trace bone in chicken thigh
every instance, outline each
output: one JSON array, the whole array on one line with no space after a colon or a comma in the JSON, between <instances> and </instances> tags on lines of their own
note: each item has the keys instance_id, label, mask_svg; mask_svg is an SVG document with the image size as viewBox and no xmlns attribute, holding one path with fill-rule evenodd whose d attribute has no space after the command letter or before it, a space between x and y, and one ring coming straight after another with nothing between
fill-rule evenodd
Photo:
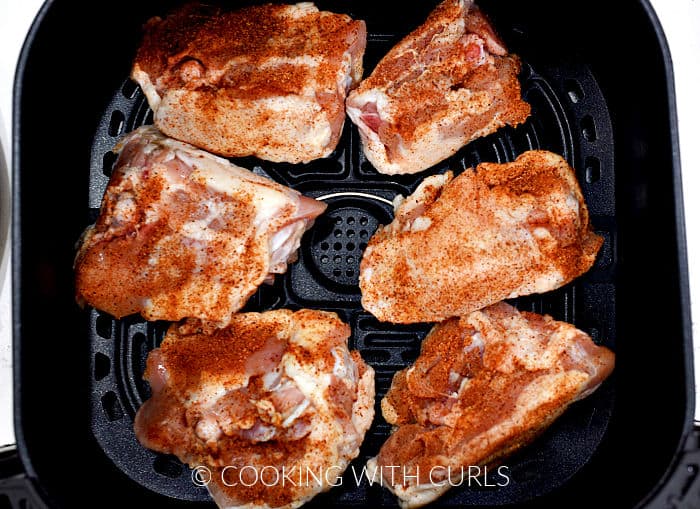
<instances>
[{"instance_id":1,"label":"bone in chicken thigh","mask_svg":"<svg viewBox=\"0 0 700 509\"><path fill-rule=\"evenodd\" d=\"M377 457L368 462L368 473L385 472L384 484L397 496L403 508L419 507L436 499L461 481L462 467L490 465L528 443L555 420L570 404L591 394L613 370L615 356L609 349L595 345L589 336L569 324L538 314L520 311L505 303L500 303L462 317L450 319L435 326L423 342L420 356L412 366L394 375L391 388L381 403L384 418L397 428L383 445ZM392 482L383 466L399 466L404 475Z\"/></svg>"},{"instance_id":2,"label":"bone in chicken thigh","mask_svg":"<svg viewBox=\"0 0 700 509\"><path fill-rule=\"evenodd\" d=\"M518 77L520 62L517 56L510 55L484 15L471 0L445 0L431 13L426 22L398 43L379 63L370 76L348 95L346 107L349 116L358 127L362 140L365 156L379 172L389 174L418 172L440 162L474 139L488 134L506 125L519 125L530 115L530 106L522 100Z\"/></svg>"},{"instance_id":3,"label":"bone in chicken thigh","mask_svg":"<svg viewBox=\"0 0 700 509\"><path fill-rule=\"evenodd\" d=\"M212 473L209 491L220 508L293 508L335 485L350 461L358 455L360 445L374 416L374 371L362 361L358 351L348 351L347 340L351 330L333 313L305 309L295 312L288 310L236 314L225 329L212 329L200 320L187 320L181 325L172 325L160 347L149 354L145 376L150 383L154 395L140 407L135 420L136 436L145 447L164 453L174 454L192 467L205 465ZM289 482L273 482L272 472L285 473ZM267 476L256 482L245 476L253 471ZM294 479L306 479L307 471L315 476L308 482L295 483Z\"/></svg>"},{"instance_id":4,"label":"bone in chicken thigh","mask_svg":"<svg viewBox=\"0 0 700 509\"><path fill-rule=\"evenodd\" d=\"M75 263L77 300L119 317L139 312L149 320L179 320L186 317L202 318L225 325L262 283L285 271L288 263L295 259L301 237L327 205L191 146L166 137L153 127L142 127L126 136L119 144L120 155L105 193L97 222L84 235Z\"/></svg>"},{"instance_id":5,"label":"bone in chicken thigh","mask_svg":"<svg viewBox=\"0 0 700 509\"><path fill-rule=\"evenodd\" d=\"M218 7L189 4L162 18L154 18L149 21L132 70L132 78L140 84L153 110L155 125L168 135L224 156L255 156L272 161L305 162L329 155L338 144L345 118L344 102L347 93L362 77L362 60L366 43L365 23L345 15L318 10L312 2L290 5L256 5L232 11Z\"/></svg>"},{"instance_id":6,"label":"bone in chicken thigh","mask_svg":"<svg viewBox=\"0 0 700 509\"><path fill-rule=\"evenodd\" d=\"M562 157L548 151L528 151L510 164L483 163L453 179L451 173L427 177L412 195L395 199L395 217L392 223L378 230L370 240L361 260L360 281L363 307L383 321L406 323L438 321L454 316L461 316L508 298L553 290L575 279L591 268L603 239L592 231L587 209L573 170Z\"/></svg>"}]
</instances>

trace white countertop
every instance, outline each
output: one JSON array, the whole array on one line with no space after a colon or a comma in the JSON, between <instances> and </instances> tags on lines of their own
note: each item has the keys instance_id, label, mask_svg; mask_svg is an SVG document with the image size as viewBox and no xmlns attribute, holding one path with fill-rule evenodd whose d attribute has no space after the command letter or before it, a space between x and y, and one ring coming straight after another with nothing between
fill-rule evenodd
<instances>
[{"instance_id":1,"label":"white countertop","mask_svg":"<svg viewBox=\"0 0 700 509\"><path fill-rule=\"evenodd\" d=\"M0 163L0 171L10 171L11 147L10 141L12 110L12 91L15 66L26 34L31 23L43 0L0 0L0 148L4 153L8 170L3 169L4 164ZM12 333L11 300L11 281L9 270L11 263L8 242L7 246L0 246L0 447L15 442L12 419L11 339ZM8 172L8 183L12 177ZM0 200L4 195L0 191Z\"/></svg>"},{"instance_id":2,"label":"white countertop","mask_svg":"<svg viewBox=\"0 0 700 509\"><path fill-rule=\"evenodd\" d=\"M700 2L693 0L652 0L669 42L674 66L681 151L686 224L691 290L692 315L700 321L700 265L692 262L700 259L700 200L696 198L700 192L700 126L697 121L700 116L700 99L696 90L700 79ZM41 4L42 0L0 0L0 140L9 164L12 81L17 58L26 33ZM12 423L11 342L11 295L7 249L0 254L0 446L14 442ZM700 374L700 323L693 321L693 336L699 340L695 355L696 373ZM700 413L699 407L696 411L696 421Z\"/></svg>"}]
</instances>

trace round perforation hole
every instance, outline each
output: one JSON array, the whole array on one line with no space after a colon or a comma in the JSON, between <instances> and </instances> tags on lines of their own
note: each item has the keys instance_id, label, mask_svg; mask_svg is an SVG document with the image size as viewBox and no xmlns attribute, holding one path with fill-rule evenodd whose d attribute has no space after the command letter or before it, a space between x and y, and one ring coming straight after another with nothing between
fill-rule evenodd
<instances>
[{"instance_id":1,"label":"round perforation hole","mask_svg":"<svg viewBox=\"0 0 700 509\"><path fill-rule=\"evenodd\" d=\"M581 121L581 133L585 140L589 142L593 142L597 140L597 136L594 119L590 115L586 115Z\"/></svg>"},{"instance_id":2,"label":"round perforation hole","mask_svg":"<svg viewBox=\"0 0 700 509\"><path fill-rule=\"evenodd\" d=\"M103 157L103 174L108 177L110 177L112 173L114 164L118 157L116 153L110 151L105 153Z\"/></svg>"},{"instance_id":3,"label":"round perforation hole","mask_svg":"<svg viewBox=\"0 0 700 509\"><path fill-rule=\"evenodd\" d=\"M102 396L101 401L104 412L108 420L112 422L119 420L124 416L124 412L121 404L116 394L112 391L109 391Z\"/></svg>"},{"instance_id":4,"label":"round perforation hole","mask_svg":"<svg viewBox=\"0 0 700 509\"><path fill-rule=\"evenodd\" d=\"M387 224L392 220L384 207L364 199L348 198L329 203L329 211L317 220L311 244L311 256L317 268L330 283L345 285L349 287L357 288L362 251L366 246L366 242L371 236L380 224Z\"/></svg>"}]
</instances>

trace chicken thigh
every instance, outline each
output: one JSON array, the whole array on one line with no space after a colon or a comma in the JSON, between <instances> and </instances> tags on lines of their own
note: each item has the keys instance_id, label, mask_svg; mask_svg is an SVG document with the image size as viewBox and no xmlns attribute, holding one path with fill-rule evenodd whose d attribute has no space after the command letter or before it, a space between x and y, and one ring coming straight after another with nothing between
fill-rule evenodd
<instances>
[{"instance_id":1,"label":"chicken thigh","mask_svg":"<svg viewBox=\"0 0 700 509\"><path fill-rule=\"evenodd\" d=\"M318 10L313 3L304 2L293 5L259 5L231 11L189 4L163 19L155 17L149 21L132 69L132 78L141 86L153 111L156 126L168 135L224 156L241 156L254 155L271 161L304 162L329 155L337 145L345 118L344 100L348 91L362 77L362 60L366 44L365 22L352 20L349 16Z\"/></svg>"},{"instance_id":2,"label":"chicken thigh","mask_svg":"<svg viewBox=\"0 0 700 509\"><path fill-rule=\"evenodd\" d=\"M349 94L346 106L348 114L359 129L366 157L379 172L388 174L413 173L423 170L447 158L469 142L507 125L518 125L530 115L530 106L522 100L518 77L520 62L517 56L509 55L486 18L471 0L444 0L431 14L425 23L399 42L379 63L370 76Z\"/></svg>"},{"instance_id":3,"label":"chicken thigh","mask_svg":"<svg viewBox=\"0 0 700 509\"><path fill-rule=\"evenodd\" d=\"M450 319L434 327L423 342L421 353L413 366L396 374L388 393L381 403L385 420L398 427L382 447L377 457L369 461L367 473L391 472L377 467L397 465L404 474L391 483L385 475L383 484L396 494L403 508L419 507L432 501L462 481L463 467L489 465L528 443L559 416L570 404L591 394L613 370L614 354L607 348L595 345L589 336L567 323L555 321L550 317L517 310L508 304L500 303L462 317Z\"/></svg>"},{"instance_id":4,"label":"chicken thigh","mask_svg":"<svg viewBox=\"0 0 700 509\"><path fill-rule=\"evenodd\" d=\"M236 314L225 329L213 329L199 320L189 320L171 327L160 347L149 354L145 377L150 383L154 395L139 408L135 422L136 435L144 447L174 455L192 467L205 466L211 471L210 493L220 508L293 508L335 485L350 461L358 455L360 445L374 415L374 371L362 361L358 352L348 350L347 340L351 330L333 313L309 310L278 310L262 313Z\"/></svg>"},{"instance_id":5,"label":"chicken thigh","mask_svg":"<svg viewBox=\"0 0 700 509\"><path fill-rule=\"evenodd\" d=\"M553 290L575 279L591 268L603 239L592 231L587 209L573 170L562 157L547 151L529 151L507 164L483 163L453 179L451 173L427 177L410 197L395 199L395 219L391 224L378 230L368 243L360 267L360 283L363 307L381 320L398 323L439 321L454 316L461 316L508 298Z\"/></svg>"},{"instance_id":6,"label":"chicken thigh","mask_svg":"<svg viewBox=\"0 0 700 509\"><path fill-rule=\"evenodd\" d=\"M326 208L324 203L305 197L295 191L191 146L168 138L152 127L142 127L126 136L116 148L121 151L104 197L97 223L85 231L75 263L77 300L119 317L139 312L148 320L179 320L186 317L204 318L225 325L264 281L286 271L287 263L294 260L303 234Z\"/></svg>"}]
</instances>

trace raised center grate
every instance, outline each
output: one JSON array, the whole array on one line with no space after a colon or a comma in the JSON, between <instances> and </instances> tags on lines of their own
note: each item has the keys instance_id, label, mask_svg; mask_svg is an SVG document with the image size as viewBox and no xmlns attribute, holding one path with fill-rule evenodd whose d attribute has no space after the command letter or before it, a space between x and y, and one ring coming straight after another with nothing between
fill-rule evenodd
<instances>
[{"instance_id":1,"label":"raised center grate","mask_svg":"<svg viewBox=\"0 0 700 509\"><path fill-rule=\"evenodd\" d=\"M330 290L341 288L350 292L356 292L358 283L360 260L370 238L379 226L391 222L391 217L385 207L392 206L388 200L365 193L351 193L334 193L320 198L329 203L326 213L318 219L311 236L309 258L318 272L319 280Z\"/></svg>"},{"instance_id":2,"label":"raised center grate","mask_svg":"<svg viewBox=\"0 0 700 509\"><path fill-rule=\"evenodd\" d=\"M368 457L375 455L391 430L381 416L379 401L387 391L394 373L414 361L430 324L402 326L381 323L361 309L357 284L362 251L379 225L389 223L393 216L392 199L398 194L409 194L425 176L450 169L457 173L482 161L507 162L528 149L542 148L561 153L575 168L595 226L606 242L593 269L588 274L559 291L516 300L517 307L553 315L590 333L597 341L614 348L615 306L616 231L611 127L606 104L588 67L576 63L535 70L525 63L522 75L523 93L533 109L531 118L517 129L507 128L466 146L453 157L421 175L389 176L378 174L364 158L356 129L347 122L337 150L328 158L305 165L275 164L247 157L234 162L328 203L328 209L303 239L299 259L271 286L264 285L250 300L245 310L310 307L335 311L353 328L350 342L376 370L377 415L354 465L358 472ZM119 320L92 310L90 321L91 359L92 431L107 456L128 476L151 491L181 500L208 501L207 491L192 484L189 470L174 459L140 447L132 430L135 412L151 392L142 378L147 353L161 342L168 323L148 323L136 316ZM509 486L456 488L436 502L435 506L488 505L518 502L552 490L561 485L587 462L604 434L613 405L613 390L606 384L590 398L574 405L532 445L506 461L512 478ZM153 119L142 91L127 79L106 108L93 143L88 221L95 219L115 158L110 151L120 136ZM312 504L395 506L395 499L387 490L356 483L349 472L342 487L315 498ZM395 38L385 35L369 34L366 61L375 61L388 50Z\"/></svg>"}]
</instances>

